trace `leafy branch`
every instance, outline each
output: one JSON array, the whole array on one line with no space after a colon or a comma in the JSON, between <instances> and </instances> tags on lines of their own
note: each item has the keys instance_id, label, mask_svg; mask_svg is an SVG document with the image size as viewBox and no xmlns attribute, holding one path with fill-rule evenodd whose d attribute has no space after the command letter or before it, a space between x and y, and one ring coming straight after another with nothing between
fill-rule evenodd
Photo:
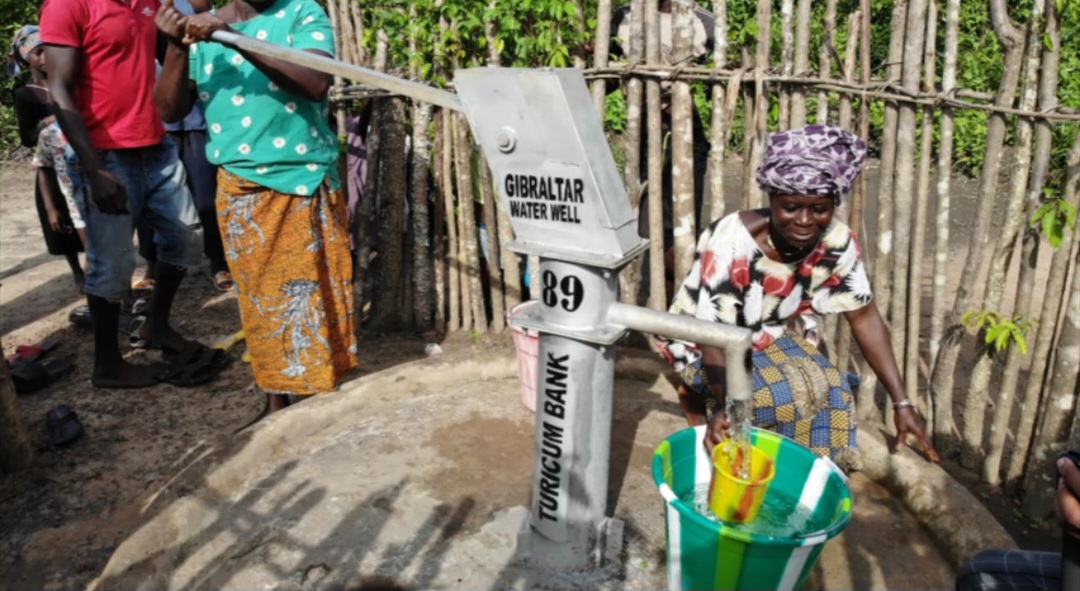
<instances>
[{"instance_id":1,"label":"leafy branch","mask_svg":"<svg viewBox=\"0 0 1080 591\"><path fill-rule=\"evenodd\" d=\"M961 320L962 324L971 331L983 333L985 343L999 353L1007 349L1013 343L1022 354L1026 355L1028 351L1027 336L1030 330L1037 322L1025 319L1020 315L1016 315L1011 318L1006 318L994 311L983 310L964 313Z\"/></svg>"}]
</instances>

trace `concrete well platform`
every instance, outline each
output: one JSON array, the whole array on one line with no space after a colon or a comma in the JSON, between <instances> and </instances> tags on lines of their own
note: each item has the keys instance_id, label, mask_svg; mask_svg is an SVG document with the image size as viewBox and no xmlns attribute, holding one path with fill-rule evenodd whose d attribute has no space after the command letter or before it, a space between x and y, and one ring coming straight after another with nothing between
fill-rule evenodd
<instances>
[{"instance_id":1,"label":"concrete well platform","mask_svg":"<svg viewBox=\"0 0 1080 591\"><path fill-rule=\"evenodd\" d=\"M626 524L622 567L606 573L570 576L536 571L514 561L515 535L527 513L533 453L533 416L521 403L515 359L509 354L481 359L447 355L404 365L348 383L339 394L316 397L275 415L215 447L193 450L175 477L144 507L145 523L118 548L92 589L375 589L393 585L407 589L666 589L663 506L651 478L651 456L658 441L685 426L674 390L657 362L640 356L620 359L615 391L609 505ZM849 530L826 547L821 562L826 589L952 589L953 568L912 515L882 487L859 475L851 480L857 503Z\"/></svg>"}]
</instances>

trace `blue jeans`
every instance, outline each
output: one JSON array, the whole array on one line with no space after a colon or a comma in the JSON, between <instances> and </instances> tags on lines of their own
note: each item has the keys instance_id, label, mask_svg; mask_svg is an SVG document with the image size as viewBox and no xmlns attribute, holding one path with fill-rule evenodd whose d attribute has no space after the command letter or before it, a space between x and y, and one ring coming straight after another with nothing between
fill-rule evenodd
<instances>
[{"instance_id":1,"label":"blue jeans","mask_svg":"<svg viewBox=\"0 0 1080 591\"><path fill-rule=\"evenodd\" d=\"M87 294L116 302L128 296L135 267L135 251L132 239L135 218L144 220L153 226L159 261L179 267L189 266L193 257L198 260L202 244L202 228L187 185L185 171L179 159L175 143L166 136L159 145L142 148L102 151L99 155L102 166L114 175L126 189L129 213L118 215L103 214L91 198L89 183L84 181L76 167L72 167L74 185L80 187L75 200L87 225L87 263L89 268L84 289Z\"/></svg>"}]
</instances>

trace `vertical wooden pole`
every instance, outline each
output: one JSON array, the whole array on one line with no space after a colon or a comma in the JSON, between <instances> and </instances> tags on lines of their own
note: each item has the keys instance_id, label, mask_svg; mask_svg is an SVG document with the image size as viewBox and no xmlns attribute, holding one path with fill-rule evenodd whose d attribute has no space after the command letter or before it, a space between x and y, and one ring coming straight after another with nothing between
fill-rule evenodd
<instances>
[{"instance_id":1,"label":"vertical wooden pole","mask_svg":"<svg viewBox=\"0 0 1080 591\"><path fill-rule=\"evenodd\" d=\"M904 357L905 353L908 287L910 279L910 258L915 170L915 138L917 118L916 105L904 101L899 107L893 204L894 208L893 223L893 254L891 314L892 347L907 385L915 377L905 372ZM922 63L926 33L927 0L910 0L908 6L902 68L902 87L909 92L917 92L922 78ZM886 426L891 425L892 404L887 404L886 409Z\"/></svg>"},{"instance_id":2,"label":"vertical wooden pole","mask_svg":"<svg viewBox=\"0 0 1080 591\"><path fill-rule=\"evenodd\" d=\"M649 306L656 310L664 310L667 306L664 253L663 242L663 150L661 96L660 82L654 78L649 78L646 82L646 96L648 143L648 187L649 195L648 204L650 245L649 250L649 271L650 283ZM660 40L660 20L657 2L647 1L645 7L646 62L651 65L659 65L661 61Z\"/></svg>"},{"instance_id":3,"label":"vertical wooden pole","mask_svg":"<svg viewBox=\"0 0 1080 591\"><path fill-rule=\"evenodd\" d=\"M624 133L625 159L624 181L628 191L632 210L639 212L642 194L641 171L641 161L644 89L642 79L633 75L627 81L626 86L627 125ZM626 51L630 64L644 63L645 54L644 10L645 0L634 0L631 4L629 46ZM638 258L626 266L620 273L620 298L623 303L635 305L639 304L639 293L641 285L642 258Z\"/></svg>"},{"instance_id":4,"label":"vertical wooden pole","mask_svg":"<svg viewBox=\"0 0 1080 591\"><path fill-rule=\"evenodd\" d=\"M910 248L910 274L908 281L907 333L905 358L906 396L917 404L932 422L932 405L923 403L919 391L924 378L920 374L920 356L919 352L924 268L924 255L930 184L930 172L934 130L934 114L932 106L924 106L922 110L921 137L919 150L918 179ZM936 84L936 54L937 8L935 0L929 0L923 57L924 71L922 91L932 93Z\"/></svg>"},{"instance_id":5,"label":"vertical wooden pole","mask_svg":"<svg viewBox=\"0 0 1080 591\"><path fill-rule=\"evenodd\" d=\"M376 202L380 187L382 161L381 160L381 142L384 106L382 101L376 101L373 105L367 144L368 170L362 198L359 207L357 227L358 236L356 264L354 275L354 290L355 324L358 335L371 292L370 266L372 254L372 234L375 230ZM388 39L383 33L377 36L374 65L376 70L385 72L388 52Z\"/></svg>"},{"instance_id":6,"label":"vertical wooden pole","mask_svg":"<svg viewBox=\"0 0 1080 591\"><path fill-rule=\"evenodd\" d=\"M435 330L440 333L447 332L447 320L446 315L448 310L447 289L447 250L445 244L446 211L445 200L447 178L443 170L444 150L443 140L445 133L441 109L433 114L434 125L433 156L432 170L435 184L435 190L432 217L433 217L433 241L435 309L434 314Z\"/></svg>"},{"instance_id":7,"label":"vertical wooden pole","mask_svg":"<svg viewBox=\"0 0 1080 591\"><path fill-rule=\"evenodd\" d=\"M1015 161L1009 176L1011 182L1008 193L1006 216L996 243L987 281L985 309L1000 310L1005 300L1005 285L1010 263L1015 257L1017 240L1028 218L1024 217L1033 146L1033 119L1022 117L1016 120ZM1019 107L1025 111L1034 111L1038 95L1041 49L1043 45L1043 29L1046 0L1033 0L1031 21L1027 26L1027 40L1024 58L1023 81ZM994 403L986 457L982 458L983 480L994 485L1000 483L1000 465L1012 404L1014 392L1000 392ZM982 400L983 407L989 406L990 384L994 361L988 356L983 356L972 370L968 396ZM981 418L985 418L985 413L976 413ZM980 436L979 443L984 441Z\"/></svg>"},{"instance_id":8,"label":"vertical wooden pole","mask_svg":"<svg viewBox=\"0 0 1080 591\"><path fill-rule=\"evenodd\" d=\"M468 305L463 306L462 281L462 264L460 242L458 230L458 216L454 200L454 191L455 177L453 173L454 132L453 131L453 112L444 108L441 112L443 121L442 130L442 175L444 179L443 193L448 241L447 249L449 273L448 272L449 298L448 331L455 331L464 328L463 316L467 316ZM462 314L464 308L466 313Z\"/></svg>"},{"instance_id":9,"label":"vertical wooden pole","mask_svg":"<svg viewBox=\"0 0 1080 591\"><path fill-rule=\"evenodd\" d=\"M715 82L712 86L712 99L709 160L708 195L701 218L703 226L708 224L724 215L725 205L724 171L727 140L731 118L725 105L727 92L723 83ZM714 69L719 72L726 67L728 46L727 36L728 30L726 0L713 0L715 50L714 51Z\"/></svg>"},{"instance_id":10,"label":"vertical wooden pole","mask_svg":"<svg viewBox=\"0 0 1080 591\"><path fill-rule=\"evenodd\" d=\"M835 50L837 8L838 0L828 0L826 7L825 20L825 39L819 51L819 78L830 79L832 75L832 55ZM824 125L828 123L829 101L829 93L823 90L818 92L817 111L815 123Z\"/></svg>"},{"instance_id":11,"label":"vertical wooden pole","mask_svg":"<svg viewBox=\"0 0 1080 591\"><path fill-rule=\"evenodd\" d=\"M597 21L593 57L593 68L604 68L608 66L609 46L611 35L611 19L612 9L611 0L599 0L597 8ZM602 79L594 80L591 87L594 105L602 120L605 112L606 88L606 81Z\"/></svg>"},{"instance_id":12,"label":"vertical wooden pole","mask_svg":"<svg viewBox=\"0 0 1080 591\"><path fill-rule=\"evenodd\" d=\"M948 261L950 257L949 228L951 213L951 169L953 157L954 127L953 109L948 106L942 106L937 165L936 201L937 205L936 218L933 291L930 342L929 346L932 372L936 363L944 332L946 312L949 306L947 286L948 280ZM947 0L946 15L945 55L941 91L947 94L956 88L959 30L960 0ZM933 432L935 440L939 442L952 438L955 432L952 407L952 391L931 389L930 394L933 406Z\"/></svg>"},{"instance_id":13,"label":"vertical wooden pole","mask_svg":"<svg viewBox=\"0 0 1080 591\"><path fill-rule=\"evenodd\" d=\"M811 0L798 0L796 22L794 58L794 75L803 76L810 74L809 53L811 10ZM803 85L794 85L791 92L791 107L789 124L791 128L799 128L806 124L806 94Z\"/></svg>"},{"instance_id":14,"label":"vertical wooden pole","mask_svg":"<svg viewBox=\"0 0 1080 591\"><path fill-rule=\"evenodd\" d=\"M749 207L754 208L762 207L765 202L764 193L754 180L754 174L763 158L767 131L767 123L770 100L763 77L770 64L771 22L771 0L758 0L756 18L758 30L757 49L755 57L755 96L753 126L754 130L748 172L749 185L748 189Z\"/></svg>"},{"instance_id":15,"label":"vertical wooden pole","mask_svg":"<svg viewBox=\"0 0 1080 591\"><path fill-rule=\"evenodd\" d=\"M455 129L459 199L459 205L463 222L461 229L464 235L463 242L465 249L465 273L469 286L473 324L472 329L482 333L488 331L488 323L486 315L484 294L480 278L480 271L478 245L479 240L476 223L471 164L472 153L467 121L460 113L455 119Z\"/></svg>"},{"instance_id":16,"label":"vertical wooden pole","mask_svg":"<svg viewBox=\"0 0 1080 591\"><path fill-rule=\"evenodd\" d=\"M1011 347L1000 390L1015 390L1021 370L1030 366L1028 382L1018 402L1021 409L1020 421L1011 451L1012 457L1005 476L1007 484L1019 478L1031 437L1038 406L1043 375L1046 369L1046 360L1035 355L1022 355ZM1055 3L1051 2L1046 5L1047 15L1045 36L1051 46L1043 49L1042 62L1040 71L1039 110L1046 113L1058 106L1057 91L1060 62L1061 38L1060 22ZM1035 155L1027 194L1028 211L1024 216L1029 220L1041 204L1045 178L1048 172L1053 136L1053 122L1041 119L1036 124ZM1027 232L1024 237L1017 301L1014 312L1031 318L1033 288L1036 282L1034 278L1041 238L1038 234ZM1051 265L1057 260L1058 254L1054 254ZM1042 359L1042 363L1034 363L1038 359ZM1049 297L1049 290L1043 298Z\"/></svg>"},{"instance_id":17,"label":"vertical wooden pole","mask_svg":"<svg viewBox=\"0 0 1080 591\"><path fill-rule=\"evenodd\" d=\"M786 77L792 76L794 70L793 54L794 50L793 14L794 10L794 0L782 0L781 5L781 74ZM780 84L779 89L779 114L778 129L783 130L789 128L791 119L790 113L791 109L791 89L787 84Z\"/></svg>"},{"instance_id":18,"label":"vertical wooden pole","mask_svg":"<svg viewBox=\"0 0 1080 591\"><path fill-rule=\"evenodd\" d=\"M878 197L877 202L878 212L876 228L876 250L873 267L872 287L876 303L883 316L887 315L891 298L891 272L893 233L893 189L898 111L898 105L893 101L887 101L882 134ZM900 82L904 48L904 35L907 11L907 0L897 0L894 5L890 29L891 33L888 57L888 79L893 82ZM862 377L857 402L860 415L864 420L872 418L877 412L873 397L877 386L877 377L865 362L860 373ZM888 415L892 405L886 405Z\"/></svg>"},{"instance_id":19,"label":"vertical wooden pole","mask_svg":"<svg viewBox=\"0 0 1080 591\"><path fill-rule=\"evenodd\" d=\"M693 261L696 235L694 204L695 186L693 152L693 106L689 82L677 80L673 83L672 99L671 132L673 200L673 228L675 255L675 280L678 284L688 275ZM688 63L692 52L693 34L694 4L692 0L673 0L672 18L673 26L672 63Z\"/></svg>"}]
</instances>

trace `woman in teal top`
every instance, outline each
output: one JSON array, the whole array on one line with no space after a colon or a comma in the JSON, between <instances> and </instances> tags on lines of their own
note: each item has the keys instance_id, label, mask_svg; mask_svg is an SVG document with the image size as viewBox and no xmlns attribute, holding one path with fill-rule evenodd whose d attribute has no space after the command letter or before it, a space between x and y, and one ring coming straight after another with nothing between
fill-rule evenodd
<instances>
[{"instance_id":1,"label":"woman in teal top","mask_svg":"<svg viewBox=\"0 0 1080 591\"><path fill-rule=\"evenodd\" d=\"M315 0L234 0L219 10L187 17L165 4L155 17L158 28L170 41L153 97L163 120L180 120L198 99L208 126L207 158L219 168L217 210L228 261L238 288L240 309L256 382L267 395L268 412L287 406L287 394L310 394L332 390L357 366L355 338L353 331L352 271L346 210L337 175L338 143L328 124L328 95L332 77L307 68L208 41L213 31L229 31L271 43L332 57L335 43L328 17Z\"/></svg>"}]
</instances>

